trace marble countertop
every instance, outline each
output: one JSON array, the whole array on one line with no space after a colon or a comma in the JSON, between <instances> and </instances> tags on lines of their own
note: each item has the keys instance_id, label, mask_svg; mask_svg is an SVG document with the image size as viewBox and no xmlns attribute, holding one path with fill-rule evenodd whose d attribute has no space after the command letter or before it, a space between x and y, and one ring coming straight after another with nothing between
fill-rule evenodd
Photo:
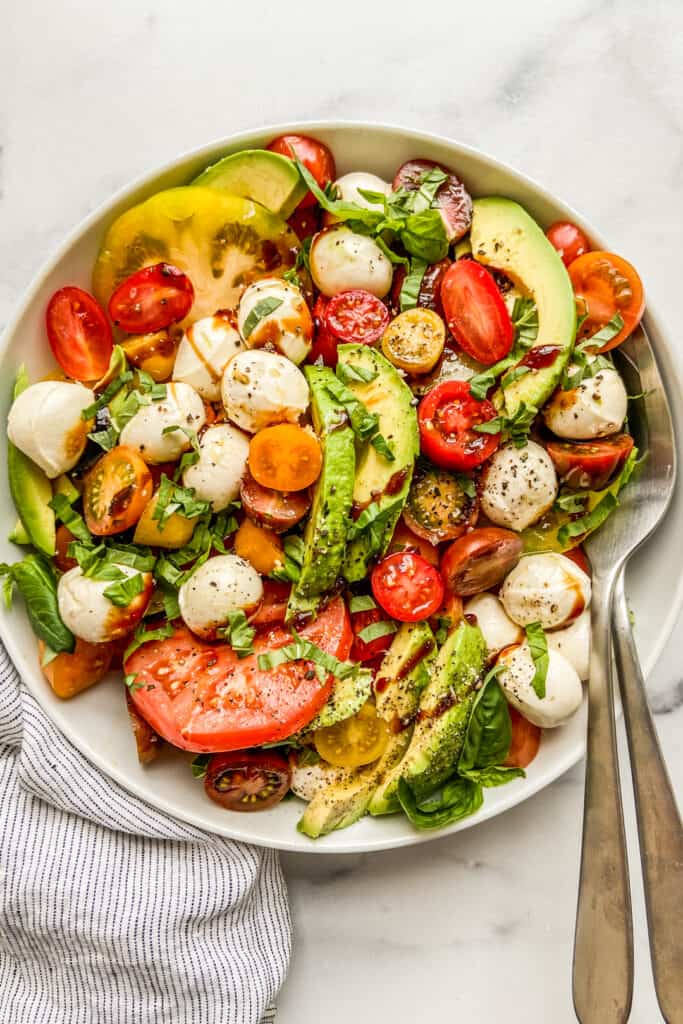
<instances>
[{"instance_id":1,"label":"marble countertop","mask_svg":"<svg viewBox=\"0 0 683 1024\"><path fill-rule=\"evenodd\" d=\"M208 140L263 123L334 117L399 123L448 135L487 151L529 173L586 214L639 269L675 341L679 313L683 88L683 7L674 0L547 3L543 0L477 5L434 0L426 9L379 0L349 0L335 7L306 0L280 5L144 0L121 0L115 5L25 0L6 11L0 77L0 224L0 325L49 252L77 221L132 177ZM579 766L545 791L496 820L424 847L383 854L325 858L289 855L284 858L293 909L295 948L291 971L280 998L279 1024L331 1024L457 1020L564 1023L574 1020L570 996L571 958L580 838L583 769ZM652 706L675 785L683 791L683 673L680 656L681 621L650 680ZM633 1023L650 1024L660 1019L652 991L629 784L624 780L626 810L633 869L637 968Z\"/></svg>"}]
</instances>

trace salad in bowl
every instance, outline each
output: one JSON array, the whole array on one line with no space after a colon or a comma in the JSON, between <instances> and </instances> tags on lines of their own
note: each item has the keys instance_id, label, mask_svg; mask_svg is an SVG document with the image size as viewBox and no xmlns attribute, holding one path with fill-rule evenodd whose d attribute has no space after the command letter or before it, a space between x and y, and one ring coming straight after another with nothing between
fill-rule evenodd
<instances>
[{"instance_id":1,"label":"salad in bowl","mask_svg":"<svg viewBox=\"0 0 683 1024\"><path fill-rule=\"evenodd\" d=\"M140 760L149 764L169 746L185 751L208 799L231 812L265 811L284 799L303 800L299 830L314 839L370 815L404 814L416 829L437 829L477 812L485 789L520 779L539 750L544 730L561 728L578 710L589 669L591 575L581 543L613 513L639 458L627 425L628 394L609 352L633 332L644 311L643 288L634 267L614 253L593 250L586 235L569 221L540 226L515 200L497 195L473 199L456 168L416 157L398 167L391 183L364 169L338 176L331 149L312 137L285 134L262 149L241 150L215 162L186 185L158 192L117 216L102 239L89 292L64 280L45 310L45 341L55 357L54 372L37 381L19 366L8 420L10 489L18 516L12 535L18 560L2 565L6 603L20 595L37 638L45 684L66 700L118 671Z\"/></svg>"}]
</instances>

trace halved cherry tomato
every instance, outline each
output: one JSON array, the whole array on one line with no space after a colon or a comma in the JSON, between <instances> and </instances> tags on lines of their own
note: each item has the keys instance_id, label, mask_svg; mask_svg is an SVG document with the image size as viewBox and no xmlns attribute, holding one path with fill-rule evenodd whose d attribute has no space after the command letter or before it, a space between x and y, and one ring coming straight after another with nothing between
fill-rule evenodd
<instances>
[{"instance_id":1,"label":"halved cherry tomato","mask_svg":"<svg viewBox=\"0 0 683 1024\"><path fill-rule=\"evenodd\" d=\"M305 517L311 505L310 491L282 492L264 487L255 480L247 467L240 484L240 497L245 513L258 524L266 526L279 533L285 532Z\"/></svg>"},{"instance_id":2,"label":"halved cherry tomato","mask_svg":"<svg viewBox=\"0 0 683 1024\"><path fill-rule=\"evenodd\" d=\"M511 531L495 527L482 527L462 536L449 545L441 561L441 572L448 589L461 596L470 596L495 587L517 563L521 557L523 545L519 535Z\"/></svg>"},{"instance_id":3,"label":"halved cherry tomato","mask_svg":"<svg viewBox=\"0 0 683 1024\"><path fill-rule=\"evenodd\" d=\"M46 313L46 326L50 347L56 360L68 376L79 381L95 381L103 377L108 368L113 348L112 330L104 312L95 298L84 290L74 286L67 286L54 293L49 302Z\"/></svg>"},{"instance_id":4,"label":"halved cherry tomato","mask_svg":"<svg viewBox=\"0 0 683 1024\"><path fill-rule=\"evenodd\" d=\"M549 441L546 446L560 480L571 488L597 490L602 489L622 467L634 446L633 438L627 434L618 434L603 440L580 442L571 442Z\"/></svg>"},{"instance_id":5,"label":"halved cherry tomato","mask_svg":"<svg viewBox=\"0 0 683 1024\"><path fill-rule=\"evenodd\" d=\"M512 737L509 752L504 764L505 766L525 768L531 763L538 753L541 739L541 728L525 719L514 707L508 706L512 729Z\"/></svg>"},{"instance_id":6,"label":"halved cherry tomato","mask_svg":"<svg viewBox=\"0 0 683 1024\"><path fill-rule=\"evenodd\" d=\"M60 699L69 699L102 679L109 669L113 657L114 645L110 643L89 643L77 637L73 653L61 652L42 669L54 692ZM40 640L39 649L42 657L46 646Z\"/></svg>"},{"instance_id":7,"label":"halved cherry tomato","mask_svg":"<svg viewBox=\"0 0 683 1024\"><path fill-rule=\"evenodd\" d=\"M179 268L167 263L159 263L141 269L124 280L114 291L109 300L108 307L109 315L116 326L131 334L145 334L158 331L184 319L190 311L194 300L194 289L188 277Z\"/></svg>"},{"instance_id":8,"label":"halved cherry tomato","mask_svg":"<svg viewBox=\"0 0 683 1024\"><path fill-rule=\"evenodd\" d=\"M290 767L286 757L275 751L236 751L232 753L215 754L209 761L204 781L206 794L212 801L229 810L243 812L261 811L273 807L283 799L290 787Z\"/></svg>"},{"instance_id":9,"label":"halved cherry tomato","mask_svg":"<svg viewBox=\"0 0 683 1024\"><path fill-rule=\"evenodd\" d=\"M422 450L434 463L445 468L461 471L468 471L481 464L493 454L500 442L500 433L492 434L475 431L475 427L496 418L496 411L492 404L486 400L480 401L471 396L468 382L452 380L438 384L421 401L418 411L418 417Z\"/></svg>"},{"instance_id":10,"label":"halved cherry tomato","mask_svg":"<svg viewBox=\"0 0 683 1024\"><path fill-rule=\"evenodd\" d=\"M57 527L56 533L54 562L59 571L63 573L68 571L73 568L78 564L77 560L68 555L68 545L76 539L69 529L65 525L61 524Z\"/></svg>"},{"instance_id":11,"label":"halved cherry tomato","mask_svg":"<svg viewBox=\"0 0 683 1024\"><path fill-rule=\"evenodd\" d=\"M337 346L338 340L329 330L326 324L325 312L329 301L320 294L313 307L312 314L314 326L314 340L309 356L309 362L314 363L321 358L325 365L333 368L337 366L338 358Z\"/></svg>"},{"instance_id":12,"label":"halved cherry tomato","mask_svg":"<svg viewBox=\"0 0 683 1024\"><path fill-rule=\"evenodd\" d=\"M430 160L414 159L403 164L396 173L392 186L395 191L401 188L414 191L418 189L426 172L437 167L448 175L446 180L441 184L436 193L434 205L440 212L449 242L457 241L469 230L472 218L472 199L460 179L447 168Z\"/></svg>"},{"instance_id":13,"label":"halved cherry tomato","mask_svg":"<svg viewBox=\"0 0 683 1024\"><path fill-rule=\"evenodd\" d=\"M141 764L148 764L154 761L160 755L163 745L163 740L152 728L140 714L133 702L129 690L126 690L126 699L128 715L136 745L138 759Z\"/></svg>"},{"instance_id":14,"label":"halved cherry tomato","mask_svg":"<svg viewBox=\"0 0 683 1024\"><path fill-rule=\"evenodd\" d=\"M314 742L317 752L323 760L338 767L352 769L375 762L385 750L389 740L389 730L386 722L377 715L374 704L368 701L358 713L336 724L316 730L314 734Z\"/></svg>"},{"instance_id":15,"label":"halved cherry tomato","mask_svg":"<svg viewBox=\"0 0 683 1024\"><path fill-rule=\"evenodd\" d=\"M99 459L84 479L83 496L83 505L86 522L91 533L97 536L111 535L130 528L139 520L153 492L152 476L147 466L137 451L129 446L119 445Z\"/></svg>"},{"instance_id":16,"label":"halved cherry tomato","mask_svg":"<svg viewBox=\"0 0 683 1024\"><path fill-rule=\"evenodd\" d=\"M395 529L388 549L389 553L405 550L414 550L433 566L438 567L439 563L439 549L427 539L414 532L401 518Z\"/></svg>"},{"instance_id":17,"label":"halved cherry tomato","mask_svg":"<svg viewBox=\"0 0 683 1024\"><path fill-rule=\"evenodd\" d=\"M316 481L322 468L322 454L319 441L312 432L294 424L283 423L262 429L251 438L249 449L249 470L258 484L283 492L303 491Z\"/></svg>"},{"instance_id":18,"label":"halved cherry tomato","mask_svg":"<svg viewBox=\"0 0 683 1024\"><path fill-rule=\"evenodd\" d=\"M626 260L612 253L601 251L593 251L580 256L570 264L568 270L577 300L577 314L587 317L579 332L580 339L589 338L610 321L615 314L619 313L623 319L624 325L620 332L599 350L603 352L613 349L629 336L641 320L646 305L642 282L635 268Z\"/></svg>"},{"instance_id":19,"label":"halved cherry tomato","mask_svg":"<svg viewBox=\"0 0 683 1024\"><path fill-rule=\"evenodd\" d=\"M377 297L362 289L353 289L336 294L328 301L324 312L325 326L338 343L375 344L382 335L389 322L389 312L385 304Z\"/></svg>"},{"instance_id":20,"label":"halved cherry tomato","mask_svg":"<svg viewBox=\"0 0 683 1024\"><path fill-rule=\"evenodd\" d=\"M579 545L562 553L571 560L591 578L592 573L592 569L588 558L583 547Z\"/></svg>"},{"instance_id":21,"label":"halved cherry tomato","mask_svg":"<svg viewBox=\"0 0 683 1024\"><path fill-rule=\"evenodd\" d=\"M351 613L351 621L354 634L354 638L350 656L351 660L365 662L381 656L390 648L393 638L393 634L389 633L368 641L363 640L359 635L366 627L386 619L385 615L379 608L372 608L367 610Z\"/></svg>"},{"instance_id":22,"label":"halved cherry tomato","mask_svg":"<svg viewBox=\"0 0 683 1024\"><path fill-rule=\"evenodd\" d=\"M320 214L319 209L299 205L293 214L289 217L287 222L292 229L302 241L307 238L315 234L320 228Z\"/></svg>"},{"instance_id":23,"label":"halved cherry tomato","mask_svg":"<svg viewBox=\"0 0 683 1024\"><path fill-rule=\"evenodd\" d=\"M290 584L274 580L262 579L264 593L262 601L256 613L251 617L250 622L253 626L269 625L284 622L291 588Z\"/></svg>"},{"instance_id":24,"label":"halved cherry tomato","mask_svg":"<svg viewBox=\"0 0 683 1024\"><path fill-rule=\"evenodd\" d=\"M440 316L444 316L443 306L440 293L442 280L452 261L447 257L435 263L427 266L419 289L417 305L431 310ZM400 294L406 274L405 267L401 265L395 268L392 284L391 295L392 305L397 311L400 307Z\"/></svg>"},{"instance_id":25,"label":"halved cherry tomato","mask_svg":"<svg viewBox=\"0 0 683 1024\"><path fill-rule=\"evenodd\" d=\"M551 225L546 232L547 238L558 252L563 262L567 267L577 258L590 250L590 244L587 237L583 231L570 221L558 221Z\"/></svg>"},{"instance_id":26,"label":"halved cherry tomato","mask_svg":"<svg viewBox=\"0 0 683 1024\"><path fill-rule=\"evenodd\" d=\"M462 620L464 616L464 607L462 598L451 591L447 589L444 596L444 600L442 604L432 616L432 624L435 631L441 626L446 625L448 633L452 632Z\"/></svg>"},{"instance_id":27,"label":"halved cherry tomato","mask_svg":"<svg viewBox=\"0 0 683 1024\"><path fill-rule=\"evenodd\" d=\"M411 551L403 551L385 557L373 570L371 576L371 586L375 598L388 615L402 622L413 622L429 618L441 606L444 595L444 585L440 573L421 556Z\"/></svg>"},{"instance_id":28,"label":"halved cherry tomato","mask_svg":"<svg viewBox=\"0 0 683 1024\"><path fill-rule=\"evenodd\" d=\"M278 137L270 142L267 149L293 159L293 154L307 168L316 180L321 189L336 178L336 167L333 154L328 147L316 139L306 136L294 134L287 134ZM298 208L314 206L316 201L310 190L299 204Z\"/></svg>"},{"instance_id":29,"label":"halved cherry tomato","mask_svg":"<svg viewBox=\"0 0 683 1024\"><path fill-rule=\"evenodd\" d=\"M284 552L282 542L278 534L266 527L255 523L249 518L245 517L235 534L233 542L235 553L249 562L260 574L267 575L277 568L282 567L284 560Z\"/></svg>"},{"instance_id":30,"label":"halved cherry tomato","mask_svg":"<svg viewBox=\"0 0 683 1024\"><path fill-rule=\"evenodd\" d=\"M486 365L490 365L505 357L511 350L514 339L514 328L510 315L493 277L487 269L473 260L463 259L453 264L441 280L441 299L448 328L458 345L471 357Z\"/></svg>"},{"instance_id":31,"label":"halved cherry tomato","mask_svg":"<svg viewBox=\"0 0 683 1024\"><path fill-rule=\"evenodd\" d=\"M259 629L253 642L254 654L240 660L227 643L201 641L182 626L170 638L145 644L127 659L124 671L135 674L142 685L132 692L133 700L143 716L161 736L176 747L202 752L235 750L285 738L307 725L329 698L333 684L332 675L321 685L311 661L291 661L269 670L258 668L258 656L292 643L293 635L279 624ZM320 613L315 621L302 627L298 635L338 658L347 659L351 647L352 633L348 614L342 598L336 598Z\"/></svg>"}]
</instances>

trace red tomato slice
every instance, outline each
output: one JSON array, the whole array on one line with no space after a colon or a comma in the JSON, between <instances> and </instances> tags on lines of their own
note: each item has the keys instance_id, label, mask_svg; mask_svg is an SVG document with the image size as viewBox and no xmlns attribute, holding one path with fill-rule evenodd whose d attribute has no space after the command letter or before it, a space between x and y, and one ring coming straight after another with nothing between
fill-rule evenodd
<instances>
[{"instance_id":1,"label":"red tomato slice","mask_svg":"<svg viewBox=\"0 0 683 1024\"><path fill-rule=\"evenodd\" d=\"M316 180L321 189L336 178L336 167L333 154L327 146L315 139L307 136L292 134L287 134L276 138L268 145L267 149L290 158L294 155L310 172ZM309 190L299 204L298 208L316 205L316 199Z\"/></svg>"},{"instance_id":2,"label":"red tomato slice","mask_svg":"<svg viewBox=\"0 0 683 1024\"><path fill-rule=\"evenodd\" d=\"M571 560L590 577L592 576L592 570L590 562L582 546L578 544L578 546L564 552L564 556Z\"/></svg>"},{"instance_id":3,"label":"red tomato slice","mask_svg":"<svg viewBox=\"0 0 683 1024\"><path fill-rule=\"evenodd\" d=\"M129 333L144 334L158 331L184 319L190 311L194 300L194 289L188 277L176 267L166 263L159 263L141 269L123 281L115 290L109 300L108 309L110 317L116 326Z\"/></svg>"},{"instance_id":4,"label":"red tomato slice","mask_svg":"<svg viewBox=\"0 0 683 1024\"><path fill-rule=\"evenodd\" d=\"M325 316L328 300L321 295L317 299L312 310L312 315L314 326L314 341L307 361L313 363L321 357L325 366L336 367L338 360L337 346L338 340L327 327Z\"/></svg>"},{"instance_id":5,"label":"red tomato slice","mask_svg":"<svg viewBox=\"0 0 683 1024\"><path fill-rule=\"evenodd\" d=\"M455 262L444 275L441 284L441 299L448 328L458 344L468 355L486 365L490 365L505 357L511 350L514 339L514 328L510 315L497 287L494 278L486 268L470 259Z\"/></svg>"},{"instance_id":6,"label":"red tomato slice","mask_svg":"<svg viewBox=\"0 0 683 1024\"><path fill-rule=\"evenodd\" d=\"M250 812L268 809L280 802L289 790L291 773L289 763L283 754L274 751L241 751L217 754L210 759L204 780L205 791L210 799L225 809L242 812Z\"/></svg>"},{"instance_id":7,"label":"red tomato slice","mask_svg":"<svg viewBox=\"0 0 683 1024\"><path fill-rule=\"evenodd\" d=\"M358 636L366 627L380 621L384 621L386 617L377 607L363 611L352 613L351 618L354 638L350 656L352 660L366 662L382 656L389 649L394 635L390 633L369 641L365 641Z\"/></svg>"},{"instance_id":8,"label":"red tomato slice","mask_svg":"<svg viewBox=\"0 0 683 1024\"><path fill-rule=\"evenodd\" d=\"M50 347L55 358L67 376L79 381L97 381L107 372L113 348L112 330L104 312L94 297L87 292L75 286L69 286L56 291L50 300L46 312L46 326Z\"/></svg>"},{"instance_id":9,"label":"red tomato slice","mask_svg":"<svg viewBox=\"0 0 683 1024\"><path fill-rule=\"evenodd\" d=\"M537 755L541 739L541 728L525 719L514 707L508 706L512 729L512 737L509 752L504 764L509 767L517 767L526 768Z\"/></svg>"},{"instance_id":10,"label":"red tomato slice","mask_svg":"<svg viewBox=\"0 0 683 1024\"><path fill-rule=\"evenodd\" d=\"M496 411L492 404L486 400L480 401L471 396L467 381L445 381L432 389L421 402L418 411L418 417L422 450L436 465L459 471L467 471L481 464L493 454L500 442L500 434L489 434L476 431L473 427L496 418Z\"/></svg>"},{"instance_id":11,"label":"red tomato slice","mask_svg":"<svg viewBox=\"0 0 683 1024\"><path fill-rule=\"evenodd\" d=\"M254 641L255 654L239 660L227 643L204 643L184 627L178 628L171 638L143 645L126 660L125 672L136 674L140 687L133 690L133 700L143 716L161 736L176 747L199 752L235 750L285 738L308 724L328 699L333 685L332 676L321 686L310 662L289 662L268 671L258 669L257 656L292 642L292 634L279 625L259 630ZM338 597L322 611L316 620L300 630L300 635L341 660L348 657L352 640L350 621L343 600Z\"/></svg>"},{"instance_id":12,"label":"red tomato slice","mask_svg":"<svg viewBox=\"0 0 683 1024\"><path fill-rule=\"evenodd\" d=\"M571 488L597 490L602 489L622 467L634 446L633 438L626 434L619 434L606 439L586 442L569 442L549 441L545 446L555 466L559 479Z\"/></svg>"},{"instance_id":13,"label":"red tomato slice","mask_svg":"<svg viewBox=\"0 0 683 1024\"><path fill-rule=\"evenodd\" d=\"M599 350L604 352L615 348L631 334L642 318L645 306L645 298L642 282L635 268L626 260L612 253L601 251L593 251L580 256L570 264L568 270L577 300L577 313L581 316L587 314L577 337L581 339L589 338L610 321L616 313L620 314L624 322L622 330Z\"/></svg>"},{"instance_id":14,"label":"red tomato slice","mask_svg":"<svg viewBox=\"0 0 683 1024\"><path fill-rule=\"evenodd\" d=\"M327 329L339 343L360 343L372 345L378 341L389 323L389 312L385 304L377 297L362 289L352 289L335 295L328 301L324 311L324 321Z\"/></svg>"},{"instance_id":15,"label":"red tomato slice","mask_svg":"<svg viewBox=\"0 0 683 1024\"><path fill-rule=\"evenodd\" d=\"M153 485L152 475L141 457L135 449L125 445L119 445L98 460L85 477L83 491L83 507L88 528L95 536L106 536L126 530L139 520L152 495Z\"/></svg>"},{"instance_id":16,"label":"red tomato slice","mask_svg":"<svg viewBox=\"0 0 683 1024\"><path fill-rule=\"evenodd\" d=\"M582 230L572 223L567 221L559 221L552 224L546 233L547 238L558 252L563 262L567 267L577 258L590 250L590 244L587 237Z\"/></svg>"},{"instance_id":17,"label":"red tomato slice","mask_svg":"<svg viewBox=\"0 0 683 1024\"><path fill-rule=\"evenodd\" d=\"M440 572L418 554L408 551L404 551L387 556L372 570L371 585L375 598L388 615L402 622L412 622L430 618L442 604L444 595L444 585Z\"/></svg>"}]
</instances>

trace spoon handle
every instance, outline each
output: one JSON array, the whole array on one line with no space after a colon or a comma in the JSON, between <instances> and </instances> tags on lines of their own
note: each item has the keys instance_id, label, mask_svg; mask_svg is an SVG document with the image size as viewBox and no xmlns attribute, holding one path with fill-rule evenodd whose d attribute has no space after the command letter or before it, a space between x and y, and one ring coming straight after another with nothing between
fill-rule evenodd
<instances>
[{"instance_id":1,"label":"spoon handle","mask_svg":"<svg viewBox=\"0 0 683 1024\"><path fill-rule=\"evenodd\" d=\"M679 1021L683 1012L683 828L648 706L645 688L631 629L622 573L617 583L613 623L613 639L629 748L638 827L651 956L656 994L664 1019L669 1022Z\"/></svg>"},{"instance_id":2,"label":"spoon handle","mask_svg":"<svg viewBox=\"0 0 683 1024\"><path fill-rule=\"evenodd\" d=\"M581 1024L623 1024L629 1019L633 986L633 946L630 889L617 756L613 693L610 623L614 578L595 577L593 586L592 613L593 648L591 655L588 701L587 751L581 864L573 965L573 995L575 1011Z\"/></svg>"}]
</instances>

